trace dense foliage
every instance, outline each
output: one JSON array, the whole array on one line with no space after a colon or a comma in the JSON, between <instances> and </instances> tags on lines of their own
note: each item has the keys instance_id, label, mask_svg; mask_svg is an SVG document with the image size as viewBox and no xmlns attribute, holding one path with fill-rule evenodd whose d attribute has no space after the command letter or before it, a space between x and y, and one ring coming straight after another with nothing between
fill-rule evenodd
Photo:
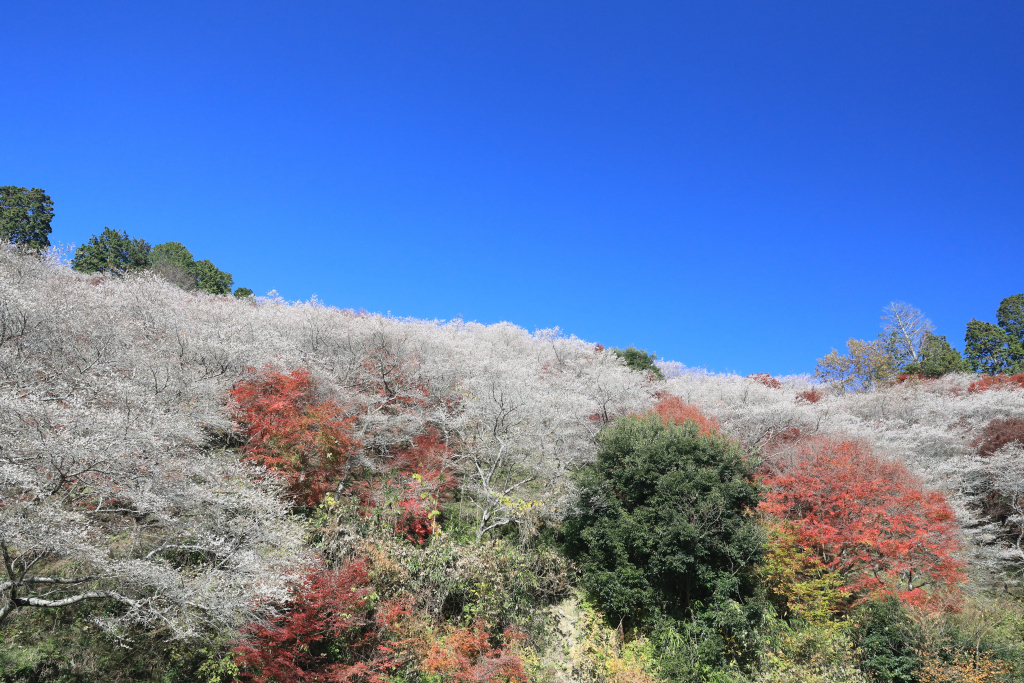
<instances>
[{"instance_id":1,"label":"dense foliage","mask_svg":"<svg viewBox=\"0 0 1024 683\"><path fill-rule=\"evenodd\" d=\"M49 235L52 231L51 224L53 217L53 202L43 189L8 186L1 186L0 191L0 241L5 242L35 250L41 250L50 246Z\"/></svg>"},{"instance_id":2,"label":"dense foliage","mask_svg":"<svg viewBox=\"0 0 1024 683\"><path fill-rule=\"evenodd\" d=\"M168 242L154 246L150 255L152 269L170 281L186 289L196 289L218 295L230 294L233 281L231 274L221 271L209 260L196 261L189 250L179 242Z\"/></svg>"},{"instance_id":3,"label":"dense foliage","mask_svg":"<svg viewBox=\"0 0 1024 683\"><path fill-rule=\"evenodd\" d=\"M753 565L761 555L763 538L755 521L743 513L756 506L760 497L751 466L737 445L715 431L710 433L694 420L666 421L656 414L625 418L601 435L597 463L581 470L576 479L580 490L578 510L565 519L566 548L570 556L579 562L583 572L583 584L613 621L622 619L635 625L663 614L676 619L687 618L695 605L713 600L742 599L753 592L749 574L740 568Z\"/></svg>"},{"instance_id":4,"label":"dense foliage","mask_svg":"<svg viewBox=\"0 0 1024 683\"><path fill-rule=\"evenodd\" d=\"M769 492L759 508L764 514L793 522L799 544L816 552L824 567L838 572L851 595L881 597L892 593L909 602L937 601L946 596L946 590L963 582L962 564L955 556L959 549L953 512L939 492L926 490L901 464L882 460L872 455L867 447L854 443L814 437L802 440L791 456L770 463L764 482Z\"/></svg>"},{"instance_id":5,"label":"dense foliage","mask_svg":"<svg viewBox=\"0 0 1024 683\"><path fill-rule=\"evenodd\" d=\"M997 324L974 320L969 322L967 328L965 357L970 370L992 375L1001 373L1012 374L1024 371L1024 294L1018 294L1003 299L997 311Z\"/></svg>"},{"instance_id":6,"label":"dense foliage","mask_svg":"<svg viewBox=\"0 0 1024 683\"><path fill-rule=\"evenodd\" d=\"M196 261L185 246L177 242L168 242L151 247L145 240L130 237L126 232L105 228L100 235L93 235L88 242L77 248L70 265L73 269L83 273L108 273L118 275L148 269L170 282L186 290L195 289L217 295L231 294L233 281L231 274L221 271L209 260ZM240 297L252 295L252 291L242 287Z\"/></svg>"},{"instance_id":7,"label":"dense foliage","mask_svg":"<svg viewBox=\"0 0 1024 683\"><path fill-rule=\"evenodd\" d=\"M1001 681L1022 679L1024 540L1024 385L1019 376L929 372L829 386L801 377L715 375L660 362L639 372L614 351L548 330L530 334L513 326L402 320L265 297L215 297L157 267L76 273L54 256L12 247L0 251L0 493L0 681L372 681L382 683L600 683L824 681ZM900 372L953 356L913 310L894 307L886 334L850 366L877 356ZM188 252L168 242L165 265ZM999 329L1016 329L1010 305Z\"/></svg>"},{"instance_id":8,"label":"dense foliage","mask_svg":"<svg viewBox=\"0 0 1024 683\"><path fill-rule=\"evenodd\" d=\"M937 378L950 373L968 371L968 366L957 350L951 346L944 335L936 335L928 333L922 341L918 357L901 368L902 373L909 375L916 375L927 378Z\"/></svg>"},{"instance_id":9,"label":"dense foliage","mask_svg":"<svg viewBox=\"0 0 1024 683\"><path fill-rule=\"evenodd\" d=\"M143 269L151 265L150 253L151 247L145 240L129 237L125 231L116 231L105 227L100 235L93 235L87 243L77 247L71 264L72 268L82 273L103 273L122 274Z\"/></svg>"}]
</instances>

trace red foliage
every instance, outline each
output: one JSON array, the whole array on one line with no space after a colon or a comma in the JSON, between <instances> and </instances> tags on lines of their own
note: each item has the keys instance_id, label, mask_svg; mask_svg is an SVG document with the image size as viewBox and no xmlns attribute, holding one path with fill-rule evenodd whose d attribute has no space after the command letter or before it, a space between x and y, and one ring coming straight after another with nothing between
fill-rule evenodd
<instances>
[{"instance_id":1,"label":"red foliage","mask_svg":"<svg viewBox=\"0 0 1024 683\"><path fill-rule=\"evenodd\" d=\"M458 482L450 469L451 449L441 440L435 429L429 429L414 440L410 446L397 452L386 470L377 477L358 482L355 488L366 515L372 510L385 509L389 506L396 506L395 534L406 536L411 541L422 544L437 530L436 518L441 504L449 499Z\"/></svg>"},{"instance_id":2,"label":"red foliage","mask_svg":"<svg viewBox=\"0 0 1024 683\"><path fill-rule=\"evenodd\" d=\"M434 643L423 663L424 670L439 677L443 683L526 683L528 679L522 659L507 647L496 648L491 646L488 632L480 623L470 627L453 629L447 637ZM506 643L520 640L521 636L508 629L504 634Z\"/></svg>"},{"instance_id":3,"label":"red foliage","mask_svg":"<svg viewBox=\"0 0 1024 683\"><path fill-rule=\"evenodd\" d=\"M289 481L292 493L299 504L315 505L343 478L350 456L358 446L358 441L351 435L354 418L335 402L318 396L315 384L309 371L301 369L288 373L279 373L268 368L251 379L241 381L230 392L236 419L248 438L243 450L246 458L279 472Z\"/></svg>"},{"instance_id":4,"label":"red foliage","mask_svg":"<svg viewBox=\"0 0 1024 683\"><path fill-rule=\"evenodd\" d=\"M769 388L776 389L782 389L782 384L768 373L756 373L746 376L746 377L762 384Z\"/></svg>"},{"instance_id":5,"label":"red foliage","mask_svg":"<svg viewBox=\"0 0 1024 683\"><path fill-rule=\"evenodd\" d=\"M897 376L896 383L901 384L911 380L918 382L926 383L935 381L934 378L930 378L922 374L912 374L901 374Z\"/></svg>"},{"instance_id":6,"label":"red foliage","mask_svg":"<svg viewBox=\"0 0 1024 683\"><path fill-rule=\"evenodd\" d=\"M968 388L968 392L975 393L982 392L991 389L1019 389L1024 388L1024 373L1018 373L1013 375L1000 374L991 376L987 376L970 384Z\"/></svg>"},{"instance_id":7,"label":"red foliage","mask_svg":"<svg viewBox=\"0 0 1024 683\"><path fill-rule=\"evenodd\" d=\"M253 683L296 683L308 681L338 682L359 679L382 683L387 680L387 673L404 663L400 654L401 643L387 642L388 633L397 621L409 611L400 603L386 603L371 612L371 589L365 562L359 559L337 570L314 572L303 581L292 586L292 597L280 606L280 614L263 623L252 623L243 628L244 639L235 647L241 680Z\"/></svg>"},{"instance_id":8,"label":"red foliage","mask_svg":"<svg viewBox=\"0 0 1024 683\"><path fill-rule=\"evenodd\" d=\"M998 418L990 421L982 431L973 444L978 448L978 453L983 456L990 456L1005 445L1017 441L1024 445L1024 418Z\"/></svg>"},{"instance_id":9,"label":"red foliage","mask_svg":"<svg viewBox=\"0 0 1024 683\"><path fill-rule=\"evenodd\" d=\"M665 396L656 403L652 412L660 416L666 425L675 424L682 424L688 420L698 423L700 435L708 435L720 432L720 427L716 419L707 417L701 413L698 407L685 403L677 396Z\"/></svg>"},{"instance_id":10,"label":"red foliage","mask_svg":"<svg viewBox=\"0 0 1024 683\"><path fill-rule=\"evenodd\" d=\"M818 391L815 387L797 394L798 398L798 402L801 399L809 403L815 403L822 399L825 393Z\"/></svg>"},{"instance_id":11,"label":"red foliage","mask_svg":"<svg viewBox=\"0 0 1024 683\"><path fill-rule=\"evenodd\" d=\"M365 560L356 560L337 570L313 572L303 581L292 586L290 599L279 606L279 614L265 623L251 623L243 628L243 640L234 647L241 680L247 683L339 683L344 682L391 683L403 667L418 666L442 683L524 683L528 680L522 659L514 652L514 645L523 637L510 630L505 632L503 645L495 647L484 625L450 629L445 637L428 639L416 633L416 621L406 601L386 601L376 606Z\"/></svg>"},{"instance_id":12,"label":"red foliage","mask_svg":"<svg viewBox=\"0 0 1024 683\"><path fill-rule=\"evenodd\" d=\"M787 464L776 463L763 480L769 489L758 510L767 515L792 521L802 544L814 550L825 565L836 570L845 578L849 589L858 597L895 593L908 603L936 602L939 593L922 591L924 585L951 588L965 580L962 563L952 555L959 549L953 513L941 493L926 490L902 465L877 458L866 448L855 443L811 437L799 443L795 457Z\"/></svg>"}]
</instances>

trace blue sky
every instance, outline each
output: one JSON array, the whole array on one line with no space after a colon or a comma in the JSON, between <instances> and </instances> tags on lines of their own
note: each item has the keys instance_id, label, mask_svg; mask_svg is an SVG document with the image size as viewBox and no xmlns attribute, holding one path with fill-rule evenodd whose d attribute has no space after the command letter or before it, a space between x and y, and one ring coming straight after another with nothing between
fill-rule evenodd
<instances>
[{"instance_id":1,"label":"blue sky","mask_svg":"<svg viewBox=\"0 0 1024 683\"><path fill-rule=\"evenodd\" d=\"M514 322L530 329L554 326L605 345L637 345L672 360L720 371L791 373L810 371L816 359L851 336L874 338L883 305L903 299L923 309L960 349L967 320L992 319L1000 299L1024 289L1024 4L949 2L467 2L379 2L21 3L5 7L0 183L44 187L55 200L54 241L80 244L107 225L156 243L175 239L234 275L236 284L298 300L317 295L329 304L414 317Z\"/></svg>"}]
</instances>

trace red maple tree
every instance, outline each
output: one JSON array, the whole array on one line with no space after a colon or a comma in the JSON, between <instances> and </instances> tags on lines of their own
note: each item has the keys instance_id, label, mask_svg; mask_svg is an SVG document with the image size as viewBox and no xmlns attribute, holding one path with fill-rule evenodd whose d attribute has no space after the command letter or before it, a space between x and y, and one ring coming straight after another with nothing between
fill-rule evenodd
<instances>
[{"instance_id":1,"label":"red maple tree","mask_svg":"<svg viewBox=\"0 0 1024 683\"><path fill-rule=\"evenodd\" d=\"M346 410L331 399L322 397L310 372L304 369L283 373L266 368L261 372L250 371L252 377L238 383L230 392L233 413L247 440L242 450L245 457L280 473L287 479L296 502L305 505L316 505L345 475L351 457L359 443L351 434L355 417L346 414Z\"/></svg>"},{"instance_id":2,"label":"red maple tree","mask_svg":"<svg viewBox=\"0 0 1024 683\"><path fill-rule=\"evenodd\" d=\"M250 683L342 682L358 680L379 683L390 681L389 674L412 659L407 640L399 632L400 621L410 613L408 605L399 601L389 601L373 606L373 590L364 560L355 560L336 570L315 570L291 587L291 598L277 606L277 614L264 622L251 623L242 628L243 637L234 649L241 680Z\"/></svg>"},{"instance_id":3,"label":"red maple tree","mask_svg":"<svg viewBox=\"0 0 1024 683\"><path fill-rule=\"evenodd\" d=\"M758 510L768 516L792 521L802 545L815 551L826 567L839 571L854 597L895 593L909 603L932 603L939 600L943 589L955 587L965 579L962 562L954 556L960 546L953 512L940 493L928 490L902 465L875 457L865 445L813 436L799 443L792 457L783 462L773 462L763 480L768 490Z\"/></svg>"}]
</instances>

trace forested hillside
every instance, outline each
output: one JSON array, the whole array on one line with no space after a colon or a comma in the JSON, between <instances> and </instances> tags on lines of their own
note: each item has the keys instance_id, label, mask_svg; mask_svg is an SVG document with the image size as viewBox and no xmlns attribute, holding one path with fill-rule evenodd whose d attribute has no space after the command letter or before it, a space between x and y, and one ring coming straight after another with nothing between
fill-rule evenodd
<instances>
[{"instance_id":1,"label":"forested hillside","mask_svg":"<svg viewBox=\"0 0 1024 683\"><path fill-rule=\"evenodd\" d=\"M1024 445L1024 377L966 372L881 376L859 388L805 378L721 375L656 362L637 349L615 350L546 329L532 333L512 325L398 319L303 302L212 293L188 267L80 273L59 258L6 247L0 251L0 591L0 681L347 681L649 683L656 681L1024 681Z\"/></svg>"}]
</instances>

